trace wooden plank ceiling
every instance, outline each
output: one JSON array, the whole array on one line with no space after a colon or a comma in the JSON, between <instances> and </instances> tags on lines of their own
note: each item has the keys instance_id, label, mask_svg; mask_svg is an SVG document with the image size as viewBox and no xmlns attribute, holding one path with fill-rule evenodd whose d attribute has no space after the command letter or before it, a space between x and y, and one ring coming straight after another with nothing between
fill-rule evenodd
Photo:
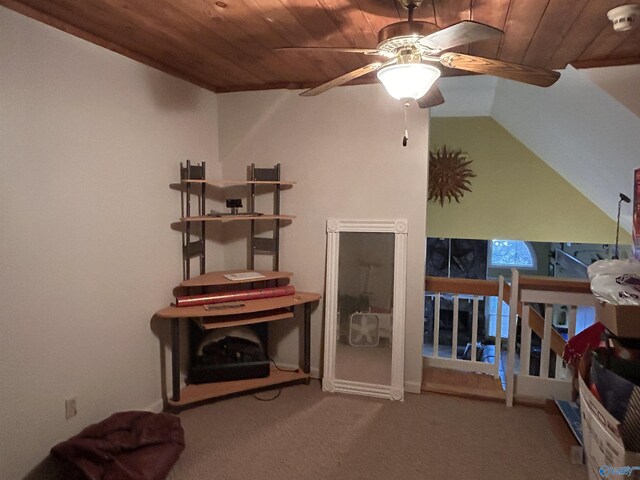
<instances>
[{"instance_id":1,"label":"wooden plank ceiling","mask_svg":"<svg viewBox=\"0 0 640 480\"><path fill-rule=\"evenodd\" d=\"M0 0L0 4L50 25L216 92L312 87L366 64L372 58L357 54L274 52L273 48L292 46L376 47L377 33L385 25L406 19L407 11L393 0ZM502 38L479 42L454 50L480 56L553 69L562 69L569 63L585 66L602 66L640 62L640 28L626 32L615 32L606 16L607 11L626 2L619 0L425 0L415 13L415 19L432 22L443 28L463 20L472 20L490 25L504 31ZM445 75L459 75L464 73L446 68ZM375 81L375 75L370 75L359 82Z\"/></svg>"}]
</instances>

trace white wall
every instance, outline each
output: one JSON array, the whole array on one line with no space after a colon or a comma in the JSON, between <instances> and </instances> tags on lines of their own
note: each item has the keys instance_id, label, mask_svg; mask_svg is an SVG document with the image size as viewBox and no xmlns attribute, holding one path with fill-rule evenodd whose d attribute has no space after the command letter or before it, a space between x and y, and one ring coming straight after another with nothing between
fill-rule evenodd
<instances>
[{"instance_id":1,"label":"white wall","mask_svg":"<svg viewBox=\"0 0 640 480\"><path fill-rule=\"evenodd\" d=\"M640 95L638 95L640 82L640 64L628 65L600 68L584 69L580 71L603 90L640 118Z\"/></svg>"},{"instance_id":2,"label":"white wall","mask_svg":"<svg viewBox=\"0 0 640 480\"><path fill-rule=\"evenodd\" d=\"M21 478L46 456L51 446L116 411L156 406L161 395L160 344L150 322L155 311L171 302L171 288L181 280L180 234L169 227L180 215L179 194L168 186L179 178L178 163L188 158L198 161L207 160L210 176L220 176L217 161L217 110L216 95L0 7L0 252L1 264L0 377L1 381L0 478ZM76 395L80 413L69 421L65 421L64 400Z\"/></svg>"},{"instance_id":3,"label":"white wall","mask_svg":"<svg viewBox=\"0 0 640 480\"><path fill-rule=\"evenodd\" d=\"M596 85L581 71L568 66L562 73L557 83L548 88L541 88L502 79L498 80L491 116L513 135L601 209L611 218L616 219L618 196L618 191L633 196L633 170L639 166L638 152L640 148L640 118ZM631 208L627 206L622 210L621 226L631 232ZM632 93L637 95L637 86Z\"/></svg>"},{"instance_id":4,"label":"white wall","mask_svg":"<svg viewBox=\"0 0 640 480\"><path fill-rule=\"evenodd\" d=\"M470 76L450 77L444 77L439 79L437 85L441 91L446 102L433 108L431 112L432 117L457 117L490 116L495 94L498 78L486 75L468 75Z\"/></svg>"},{"instance_id":5,"label":"white wall","mask_svg":"<svg viewBox=\"0 0 640 480\"><path fill-rule=\"evenodd\" d=\"M218 96L220 123L220 158L225 178L244 178L246 165L255 162L259 167L282 163L283 179L297 181L296 186L282 193L282 212L297 215L297 219L283 229L281 244L281 269L294 272L292 284L302 291L324 292L326 239L325 221L329 218L407 218L409 223L408 255L406 369L407 387L414 392L419 390L421 375L421 351L423 324L423 301L427 159L428 145L428 112L412 107L409 117L409 147L402 147L403 113L401 105L389 97L379 84L337 88L317 97L305 98L292 91L272 91L225 94ZM320 365L323 328L322 304L312 313L312 372L317 373ZM276 353L280 361L295 364L298 338L288 325ZM226 257L228 268L244 266L244 243L239 240ZM230 239L242 238L234 233Z\"/></svg>"}]
</instances>

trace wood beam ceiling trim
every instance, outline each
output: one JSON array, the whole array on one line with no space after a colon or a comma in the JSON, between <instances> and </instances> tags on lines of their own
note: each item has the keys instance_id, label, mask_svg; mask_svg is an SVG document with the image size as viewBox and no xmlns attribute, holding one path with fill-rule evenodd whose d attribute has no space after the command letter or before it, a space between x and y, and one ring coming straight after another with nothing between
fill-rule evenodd
<instances>
[{"instance_id":1,"label":"wood beam ceiling trim","mask_svg":"<svg viewBox=\"0 0 640 480\"><path fill-rule=\"evenodd\" d=\"M640 56L635 57L617 58L601 59L581 60L569 63L571 66L577 69L585 69L594 68L611 67L618 66L633 65L640 64Z\"/></svg>"}]
</instances>

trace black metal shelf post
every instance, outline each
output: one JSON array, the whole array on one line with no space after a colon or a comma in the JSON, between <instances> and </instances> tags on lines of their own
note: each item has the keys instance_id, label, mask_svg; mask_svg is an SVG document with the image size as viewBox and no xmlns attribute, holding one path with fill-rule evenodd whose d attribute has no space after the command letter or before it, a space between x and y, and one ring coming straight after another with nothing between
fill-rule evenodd
<instances>
[{"instance_id":1,"label":"black metal shelf post","mask_svg":"<svg viewBox=\"0 0 640 480\"><path fill-rule=\"evenodd\" d=\"M192 165L190 160L186 160L186 165L180 164L181 196L181 214L182 218L191 216L191 209L192 195L196 194L198 213L199 217L205 215L205 195L206 183L193 184L187 180L206 180L205 161L198 165ZM199 267L200 275L205 274L206 268L205 221L195 223L189 222L183 223L182 240L183 281L191 278L191 260L197 257L199 261ZM180 401L180 318L173 318L171 322L172 368L172 401ZM191 328L190 322L187 328Z\"/></svg>"},{"instance_id":2,"label":"black metal shelf post","mask_svg":"<svg viewBox=\"0 0 640 480\"><path fill-rule=\"evenodd\" d=\"M255 227L255 220L251 220L251 235L250 254L247 263L250 270L255 269L255 254L272 254L272 271L279 271L280 219L274 219L275 224L272 237L260 237L256 236ZM280 174L281 172L280 164L276 164L273 168L258 168L252 163L248 170L248 181L280 182L281 178ZM274 215L280 215L280 203L281 183L276 183L274 188L273 211ZM255 213L256 184L251 182L250 189L248 212Z\"/></svg>"}]
</instances>

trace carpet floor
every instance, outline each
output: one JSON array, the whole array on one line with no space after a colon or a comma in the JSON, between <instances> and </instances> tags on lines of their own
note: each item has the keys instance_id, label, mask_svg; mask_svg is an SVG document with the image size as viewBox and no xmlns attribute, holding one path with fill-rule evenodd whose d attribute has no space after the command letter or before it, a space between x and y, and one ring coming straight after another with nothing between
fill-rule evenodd
<instances>
[{"instance_id":1,"label":"carpet floor","mask_svg":"<svg viewBox=\"0 0 640 480\"><path fill-rule=\"evenodd\" d=\"M250 395L219 401L184 411L180 414L188 445L168 478L172 480L208 479L231 480L322 480L389 479L542 480L585 480L587 475L585 467L570 464L548 426L544 410L519 406L508 410L503 404L433 394L407 395L405 402L400 402L322 392L319 382L313 381L309 386L301 385L284 388L278 398L269 402L259 401ZM273 392L262 392L260 397L269 397Z\"/></svg>"}]
</instances>

